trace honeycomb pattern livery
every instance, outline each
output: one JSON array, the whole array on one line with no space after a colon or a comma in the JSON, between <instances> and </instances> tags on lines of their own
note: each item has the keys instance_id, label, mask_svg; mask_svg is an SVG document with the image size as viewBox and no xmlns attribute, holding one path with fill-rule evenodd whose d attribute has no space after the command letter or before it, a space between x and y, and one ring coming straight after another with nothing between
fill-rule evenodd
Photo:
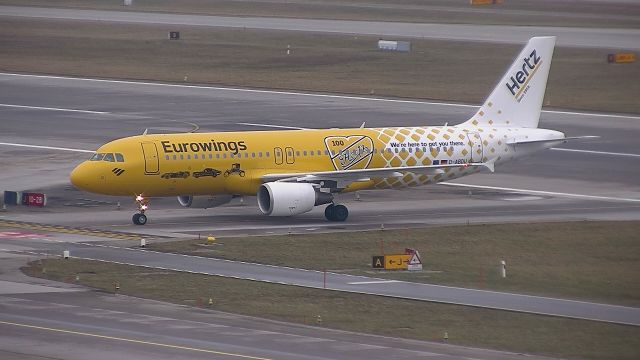
<instances>
[{"instance_id":1,"label":"honeycomb pattern livery","mask_svg":"<svg viewBox=\"0 0 640 360\"><path fill-rule=\"evenodd\" d=\"M507 145L507 140L511 131L518 131L514 129L444 127L406 127L373 129L376 133L376 143L381 145L384 149L381 155L383 162L380 166L391 167L442 164L462 164L472 162L485 162L495 157L497 162L511 160L515 155L513 149ZM480 171L477 167L443 169L444 173L436 174L425 174L410 172L402 172L403 177L373 178L374 187L382 189L397 189L430 184L453 179Z\"/></svg>"}]
</instances>

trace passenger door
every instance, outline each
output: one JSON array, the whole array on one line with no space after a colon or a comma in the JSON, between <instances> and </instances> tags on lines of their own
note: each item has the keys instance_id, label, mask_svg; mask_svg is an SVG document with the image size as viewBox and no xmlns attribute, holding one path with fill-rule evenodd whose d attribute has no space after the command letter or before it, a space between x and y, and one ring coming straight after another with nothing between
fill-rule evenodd
<instances>
[{"instance_id":1,"label":"passenger door","mask_svg":"<svg viewBox=\"0 0 640 360\"><path fill-rule=\"evenodd\" d=\"M284 161L284 159L283 152L281 147L275 147L274 150L274 160L276 165L282 165Z\"/></svg>"},{"instance_id":2,"label":"passenger door","mask_svg":"<svg viewBox=\"0 0 640 360\"><path fill-rule=\"evenodd\" d=\"M142 148L143 156L145 160L145 174L151 175L159 173L159 158L157 148L155 143L151 142L142 142L141 144Z\"/></svg>"}]
</instances>

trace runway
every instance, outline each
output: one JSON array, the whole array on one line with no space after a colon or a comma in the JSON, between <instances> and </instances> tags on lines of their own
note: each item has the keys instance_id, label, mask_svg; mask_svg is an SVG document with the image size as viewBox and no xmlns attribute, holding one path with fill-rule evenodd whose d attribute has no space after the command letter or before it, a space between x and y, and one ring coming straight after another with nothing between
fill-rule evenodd
<instances>
[{"instance_id":1,"label":"runway","mask_svg":"<svg viewBox=\"0 0 640 360\"><path fill-rule=\"evenodd\" d=\"M206 210L180 208L174 199L153 199L149 226L141 229L130 224L131 199L96 196L75 191L69 187L68 174L76 164L90 155L69 151L0 145L6 155L0 161L5 170L0 176L6 190L44 190L51 196L50 207L64 209L47 215L21 210L10 213L15 220L45 222L71 226L82 224L111 230L147 232L158 235L178 236L209 231L226 234L281 233L291 231L362 229L397 226L525 221L590 220L640 220L640 167L635 165L640 159L636 136L640 126L640 118L634 115L578 113L548 109L543 112L540 126L565 132L566 136L599 135L600 139L566 144L564 148L572 151L547 151L518 162L499 167L494 174L479 174L454 181L469 188L439 185L402 191L367 191L360 193L360 202L351 194L339 198L352 208L350 221L339 226L325 222L319 209L288 220L262 217L250 197L241 205L237 200L229 206ZM365 122L367 126L420 125L456 124L471 116L476 107L469 105L386 99L375 99L326 94L303 94L290 92L39 76L0 74L0 111L4 118L0 125L0 142L91 151L107 141L144 132L192 131L196 125L200 131L269 130L269 126L300 127L356 127ZM115 204L118 200L128 212L116 211ZM89 215L100 211L100 217Z\"/></svg>"},{"instance_id":2,"label":"runway","mask_svg":"<svg viewBox=\"0 0 640 360\"><path fill-rule=\"evenodd\" d=\"M533 36L558 35L558 46L635 50L640 48L640 29L618 29L562 27L444 24L333 20L322 20L258 17L234 17L153 13L117 11L65 9L5 6L0 6L0 16L72 20L122 22L130 23L202 26L312 32L404 37L415 38L521 44Z\"/></svg>"}]
</instances>

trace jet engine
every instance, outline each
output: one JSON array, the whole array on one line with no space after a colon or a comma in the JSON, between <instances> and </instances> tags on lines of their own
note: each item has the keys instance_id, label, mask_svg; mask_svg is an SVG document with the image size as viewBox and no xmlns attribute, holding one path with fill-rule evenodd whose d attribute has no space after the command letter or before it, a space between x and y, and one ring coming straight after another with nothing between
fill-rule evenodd
<instances>
[{"instance_id":1,"label":"jet engine","mask_svg":"<svg viewBox=\"0 0 640 360\"><path fill-rule=\"evenodd\" d=\"M179 204L184 207L195 208L201 208L205 209L220 206L230 202L232 198L232 195L218 195L214 196L212 195L196 196L186 195L182 195L177 197Z\"/></svg>"},{"instance_id":2,"label":"jet engine","mask_svg":"<svg viewBox=\"0 0 640 360\"><path fill-rule=\"evenodd\" d=\"M317 191L312 184L306 183L270 182L261 185L258 190L257 197L259 207L263 214L271 216L292 216L310 211L315 206L329 203L333 201L333 195L329 193L325 193Z\"/></svg>"}]
</instances>

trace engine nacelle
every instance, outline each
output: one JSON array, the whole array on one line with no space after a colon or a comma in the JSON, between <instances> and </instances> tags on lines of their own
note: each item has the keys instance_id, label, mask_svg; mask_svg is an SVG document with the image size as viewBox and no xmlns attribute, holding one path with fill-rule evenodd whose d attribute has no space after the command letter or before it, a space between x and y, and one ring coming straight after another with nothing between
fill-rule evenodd
<instances>
[{"instance_id":1,"label":"engine nacelle","mask_svg":"<svg viewBox=\"0 0 640 360\"><path fill-rule=\"evenodd\" d=\"M197 208L201 208L205 209L220 206L230 202L232 198L232 195L215 195L217 196L210 195L200 196L182 195L177 197L179 204L184 207Z\"/></svg>"},{"instance_id":2,"label":"engine nacelle","mask_svg":"<svg viewBox=\"0 0 640 360\"><path fill-rule=\"evenodd\" d=\"M314 206L330 203L333 199L333 195L329 193L324 193L317 191L312 184L304 183L270 182L261 185L258 190L257 195L258 204L260 209L265 215L274 216L290 216L304 213L312 210Z\"/></svg>"}]
</instances>

